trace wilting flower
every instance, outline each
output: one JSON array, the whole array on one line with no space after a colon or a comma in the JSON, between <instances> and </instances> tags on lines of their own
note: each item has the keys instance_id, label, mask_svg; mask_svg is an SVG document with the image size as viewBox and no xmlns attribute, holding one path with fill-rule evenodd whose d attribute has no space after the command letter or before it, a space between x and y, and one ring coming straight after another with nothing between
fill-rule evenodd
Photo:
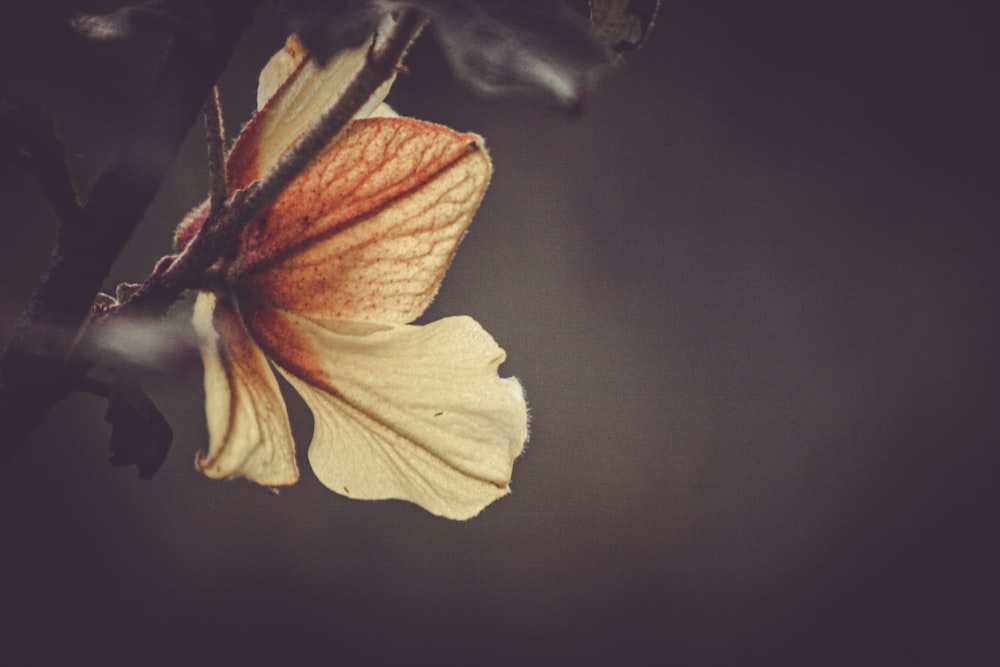
<instances>
[{"instance_id":1,"label":"wilting flower","mask_svg":"<svg viewBox=\"0 0 1000 667\"><path fill-rule=\"evenodd\" d=\"M268 359L302 396L316 419L308 456L315 474L329 489L357 499L407 499L438 515L459 519L470 517L507 492L513 463L527 438L526 404L517 379L498 377L497 368L506 356L488 333L469 317L450 317L422 326L408 325L428 307L487 186L491 166L480 138L421 121L396 117L382 102L388 82L303 174L242 231L238 247L222 261L223 286L198 294L193 321L201 337L210 448L196 459L200 469L213 478L244 477L269 487L297 482L294 445L286 409ZM310 128L365 62L366 44L318 66L293 36L261 73L257 114L242 132L227 161L231 189L241 188L264 176L303 132ZM202 206L177 231L182 248L198 232L208 212Z\"/></svg>"}]
</instances>

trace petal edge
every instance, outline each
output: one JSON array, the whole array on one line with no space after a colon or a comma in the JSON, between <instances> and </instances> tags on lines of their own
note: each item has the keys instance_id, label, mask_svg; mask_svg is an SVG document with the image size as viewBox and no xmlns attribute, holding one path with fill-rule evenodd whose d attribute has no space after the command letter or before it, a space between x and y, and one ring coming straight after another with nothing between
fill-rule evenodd
<instances>
[{"instance_id":1,"label":"petal edge","mask_svg":"<svg viewBox=\"0 0 1000 667\"><path fill-rule=\"evenodd\" d=\"M201 350L205 377L205 399L210 445L207 453L198 452L195 465L207 476L218 479L226 479L241 476L262 485L274 486L295 484L299 475L295 457L295 449L286 409L276 378L263 354L249 336L232 304L209 293L200 293L195 304L194 326L201 339Z\"/></svg>"},{"instance_id":2,"label":"petal edge","mask_svg":"<svg viewBox=\"0 0 1000 667\"><path fill-rule=\"evenodd\" d=\"M487 332L469 317L451 317L423 326L394 326L363 335L344 334L340 324L306 319L286 312L247 318L249 327L315 415L315 430L308 456L316 476L334 492L360 499L401 499L411 501L438 515L454 519L469 519L495 500L507 494L514 460L522 452L527 436L527 409L520 384L514 378L500 378L496 370L506 355Z\"/></svg>"}]
</instances>

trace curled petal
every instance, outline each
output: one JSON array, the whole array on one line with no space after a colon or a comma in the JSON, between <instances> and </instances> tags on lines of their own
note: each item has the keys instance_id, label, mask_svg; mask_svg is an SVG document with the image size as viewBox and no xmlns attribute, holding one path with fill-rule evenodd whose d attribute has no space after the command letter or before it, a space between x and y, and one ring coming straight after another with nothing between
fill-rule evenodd
<instances>
[{"instance_id":1,"label":"curled petal","mask_svg":"<svg viewBox=\"0 0 1000 667\"><path fill-rule=\"evenodd\" d=\"M243 131L234 146L228 161L228 172L231 188L241 188L262 177L277 164L282 154L305 132L316 124L322 116L342 94L346 87L364 67L370 45L367 41L354 48L342 51L322 65L310 56L297 36L293 33L282 50L275 54L261 72L257 95L259 112ZM365 118L379 107L392 85L394 77L386 81L359 110L355 117Z\"/></svg>"},{"instance_id":2,"label":"curled petal","mask_svg":"<svg viewBox=\"0 0 1000 667\"><path fill-rule=\"evenodd\" d=\"M207 476L215 478L245 477L260 484L273 486L294 484L298 478L294 444L285 405L274 374L262 352L253 342L229 300L218 300L212 293L200 293L195 306L194 326L201 339L201 352L204 366L206 406L210 444L208 453L199 452L195 463Z\"/></svg>"},{"instance_id":3,"label":"curled petal","mask_svg":"<svg viewBox=\"0 0 1000 667\"><path fill-rule=\"evenodd\" d=\"M459 134L445 127L403 118L374 118L355 122L278 198L261 224L252 223L245 233L244 247L234 269L239 281L261 306L284 309L310 317L405 324L419 316L431 301L485 191L490 175L490 161L477 136Z\"/></svg>"},{"instance_id":4,"label":"curled petal","mask_svg":"<svg viewBox=\"0 0 1000 667\"><path fill-rule=\"evenodd\" d=\"M423 326L380 327L363 323L321 322L266 309L247 316L248 326L314 413L316 426L308 457L318 478L334 492L360 499L404 499L418 504L432 513L454 519L467 519L479 513L486 505L508 493L513 461L521 452L527 437L527 410L520 384L513 378L499 378L497 371L506 354L471 317L448 318Z\"/></svg>"}]
</instances>

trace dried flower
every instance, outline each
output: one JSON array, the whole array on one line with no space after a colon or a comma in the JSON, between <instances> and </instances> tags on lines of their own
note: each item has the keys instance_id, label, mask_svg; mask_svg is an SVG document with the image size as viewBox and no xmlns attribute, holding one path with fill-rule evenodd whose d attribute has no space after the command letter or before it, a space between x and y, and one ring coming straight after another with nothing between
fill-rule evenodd
<instances>
[{"instance_id":1,"label":"dried flower","mask_svg":"<svg viewBox=\"0 0 1000 667\"><path fill-rule=\"evenodd\" d=\"M399 498L415 502L434 514L456 519L470 518L508 491L512 467L527 438L527 411L520 383L496 372L506 353L469 317L450 317L422 326L409 325L428 307L488 184L491 166L480 137L396 115L381 102L389 87L388 81L352 121L271 205L245 227L237 244L212 271L216 277L197 299L193 321L201 337L210 446L196 458L198 467L213 478L245 477L269 488L298 481L294 444L285 406L268 358L304 399L316 419L308 456L317 478L337 493L361 499ZM294 35L262 71L258 97L259 114L244 128L227 161L231 191L266 176L301 134L309 129L365 63L367 44L344 52L321 65L311 58ZM208 214L207 205L195 210L177 231L181 248L198 233Z\"/></svg>"}]
</instances>

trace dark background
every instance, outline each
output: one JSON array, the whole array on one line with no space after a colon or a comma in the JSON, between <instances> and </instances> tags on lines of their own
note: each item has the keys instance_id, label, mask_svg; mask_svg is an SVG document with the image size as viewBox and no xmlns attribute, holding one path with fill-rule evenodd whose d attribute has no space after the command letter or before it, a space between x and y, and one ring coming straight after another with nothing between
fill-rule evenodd
<instances>
[{"instance_id":1,"label":"dark background","mask_svg":"<svg viewBox=\"0 0 1000 667\"><path fill-rule=\"evenodd\" d=\"M106 463L108 433L100 400L80 395L59 406L0 478L0 634L5 655L89 658L144 664L155 657L256 664L309 656L354 664L750 664L787 665L994 664L999 657L997 487L1000 435L1000 296L996 21L971 4L743 2L667 2L648 45L604 83L585 116L574 121L520 102L475 99L454 82L430 39L417 46L389 101L401 112L485 135L497 170L490 191L426 319L465 313L475 316L509 351L505 371L523 379L532 409L532 439L515 469L512 494L466 524L440 520L404 503L348 501L322 488L304 464L302 482L275 497L249 483L216 483L195 473L191 460L206 443L199 370L190 369L151 387L177 432L170 458L152 483ZM0 337L8 336L47 259L57 228L30 179L14 169L0 188ZM202 141L196 129L109 283L140 280L168 247L174 225L206 192ZM250 116L256 73L282 38L266 11L221 84L230 131ZM70 95L59 114L79 179L87 184L108 157L114 122ZM289 403L299 443L308 442L312 419L297 397Z\"/></svg>"}]
</instances>

